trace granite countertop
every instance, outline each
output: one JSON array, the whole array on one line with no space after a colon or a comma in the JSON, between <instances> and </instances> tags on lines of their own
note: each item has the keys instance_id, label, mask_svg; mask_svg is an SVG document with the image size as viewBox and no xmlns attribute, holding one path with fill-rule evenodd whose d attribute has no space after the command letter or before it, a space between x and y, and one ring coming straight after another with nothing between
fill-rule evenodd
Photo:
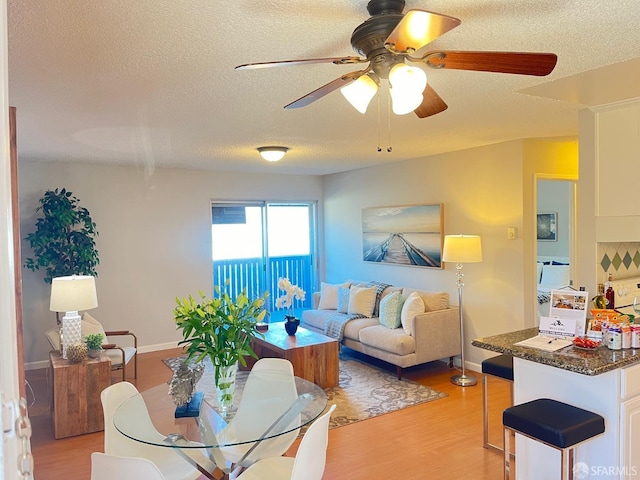
<instances>
[{"instance_id":1,"label":"granite countertop","mask_svg":"<svg viewBox=\"0 0 640 480\"><path fill-rule=\"evenodd\" d=\"M585 375L597 375L640 362L640 349L611 350L605 346L601 346L593 350L584 350L569 346L553 352L549 352L533 348L518 346L513 344L538 335L538 327L473 340L472 345L484 349L501 353Z\"/></svg>"}]
</instances>

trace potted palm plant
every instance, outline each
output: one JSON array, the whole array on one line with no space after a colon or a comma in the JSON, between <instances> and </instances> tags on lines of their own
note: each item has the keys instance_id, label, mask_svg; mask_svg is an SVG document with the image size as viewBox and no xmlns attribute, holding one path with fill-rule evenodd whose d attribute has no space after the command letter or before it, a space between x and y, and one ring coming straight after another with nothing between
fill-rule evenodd
<instances>
[{"instance_id":1,"label":"potted palm plant","mask_svg":"<svg viewBox=\"0 0 640 480\"><path fill-rule=\"evenodd\" d=\"M233 396L238 362L246 366L245 356L257 357L250 344L256 335L262 335L255 325L265 317L266 311L263 307L268 294L266 291L262 297L250 300L245 290L232 299L225 289L216 286L214 298L207 298L200 290L198 300L191 296L184 298L176 298L177 305L174 310L174 318L178 328L182 330L183 340L178 343L184 347L187 354L186 362L193 360L198 363L208 357L213 365L219 405L225 412L233 403Z\"/></svg>"}]
</instances>

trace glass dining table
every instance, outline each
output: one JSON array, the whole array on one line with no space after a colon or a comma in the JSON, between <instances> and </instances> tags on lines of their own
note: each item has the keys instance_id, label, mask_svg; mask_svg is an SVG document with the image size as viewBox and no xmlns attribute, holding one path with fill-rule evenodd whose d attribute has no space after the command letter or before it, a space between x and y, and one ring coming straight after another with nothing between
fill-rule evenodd
<instances>
[{"instance_id":1,"label":"glass dining table","mask_svg":"<svg viewBox=\"0 0 640 480\"><path fill-rule=\"evenodd\" d=\"M261 370L252 372L242 371L237 374L233 408L223 411L218 405L214 386L207 387L200 384L195 389L205 391L198 416L175 418L176 407L169 392L169 385L163 384L137 394L125 401L116 409L113 420L115 428L121 433L132 440L163 448L172 448L208 478L217 479L232 477L242 468L249 465L272 449L279 449L278 445L289 445L298 435L301 429L315 420L327 407L327 396L324 390L317 385L307 380L278 372Z\"/></svg>"}]
</instances>

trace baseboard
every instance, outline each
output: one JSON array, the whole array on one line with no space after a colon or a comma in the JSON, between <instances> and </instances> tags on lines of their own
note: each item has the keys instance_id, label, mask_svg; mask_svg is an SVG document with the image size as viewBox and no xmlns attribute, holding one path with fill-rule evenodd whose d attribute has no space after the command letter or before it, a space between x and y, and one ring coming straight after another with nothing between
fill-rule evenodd
<instances>
[{"instance_id":1,"label":"baseboard","mask_svg":"<svg viewBox=\"0 0 640 480\"><path fill-rule=\"evenodd\" d=\"M178 348L177 342L169 342L167 343L157 344L153 345L139 346L138 349L138 353L145 353ZM37 361L25 363L24 366L25 370L32 370L45 368L49 368L49 360L40 360L42 361Z\"/></svg>"},{"instance_id":2,"label":"baseboard","mask_svg":"<svg viewBox=\"0 0 640 480\"><path fill-rule=\"evenodd\" d=\"M159 344L142 346L138 348L138 353L145 353L164 350L173 349L178 348L177 342L169 342L167 343Z\"/></svg>"},{"instance_id":3,"label":"baseboard","mask_svg":"<svg viewBox=\"0 0 640 480\"><path fill-rule=\"evenodd\" d=\"M48 360L44 360L42 361L38 361L25 363L24 365L24 369L27 370L33 370L37 369L48 368L49 366L49 362Z\"/></svg>"}]
</instances>

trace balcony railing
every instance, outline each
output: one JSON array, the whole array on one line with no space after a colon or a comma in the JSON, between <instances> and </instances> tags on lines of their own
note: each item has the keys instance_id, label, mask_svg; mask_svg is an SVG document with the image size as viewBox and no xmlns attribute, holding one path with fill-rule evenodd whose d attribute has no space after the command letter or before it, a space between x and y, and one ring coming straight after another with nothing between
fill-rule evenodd
<instances>
[{"instance_id":1,"label":"balcony railing","mask_svg":"<svg viewBox=\"0 0 640 480\"><path fill-rule=\"evenodd\" d=\"M263 258L249 258L225 260L217 260L213 262L213 284L222 288L228 280L227 292L233 298L245 289L250 299L261 296L266 289L269 293L267 308L271 322L282 320L285 314L283 309L279 310L275 308L275 299L285 292L279 291L277 285L279 277L286 277L294 284L306 291L305 301L294 300L295 313L299 317L301 309L311 308L313 291L312 256L306 256L294 256L270 257L266 266ZM262 284L263 271L267 272L266 286Z\"/></svg>"}]
</instances>

